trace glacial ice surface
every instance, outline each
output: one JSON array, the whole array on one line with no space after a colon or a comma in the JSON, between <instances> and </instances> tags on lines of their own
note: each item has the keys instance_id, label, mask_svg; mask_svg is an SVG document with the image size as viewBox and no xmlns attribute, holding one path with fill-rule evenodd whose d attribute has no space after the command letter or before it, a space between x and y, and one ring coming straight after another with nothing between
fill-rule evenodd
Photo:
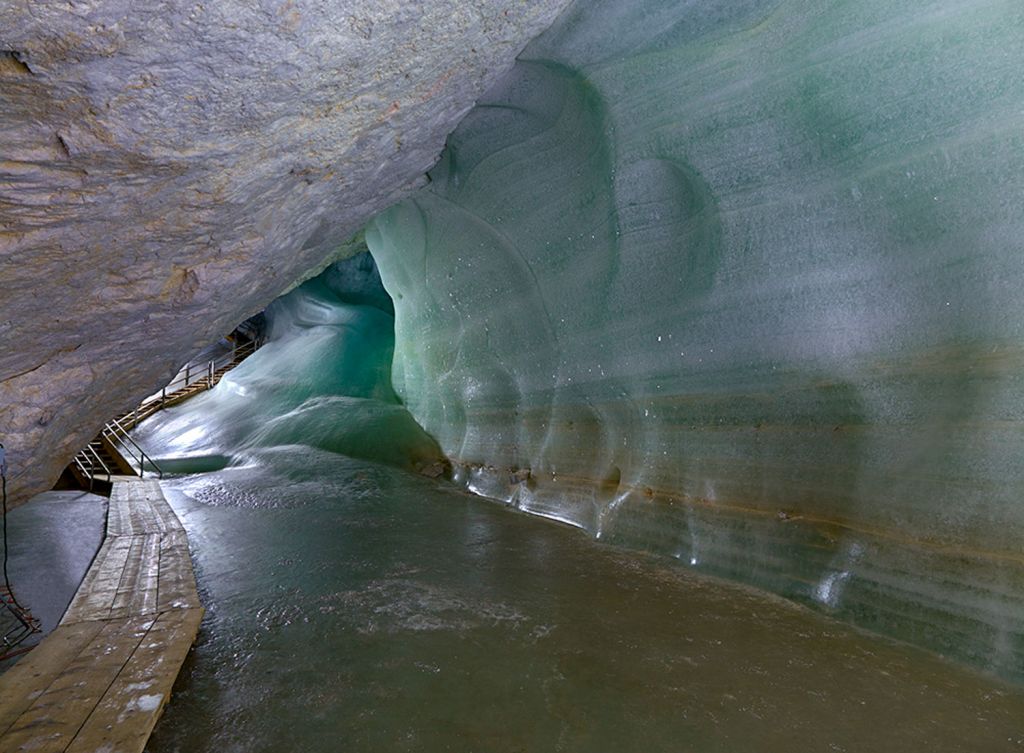
<instances>
[{"instance_id":1,"label":"glacial ice surface","mask_svg":"<svg viewBox=\"0 0 1024 753\"><path fill-rule=\"evenodd\" d=\"M296 446L257 451L258 467L196 474L163 482L164 490L188 532L200 592L207 610L197 647L146 750L150 753L548 753L783 753L829 751L885 753L1017 753L1024 744L1024 691L900 644L871 636L762 593L677 567L670 561L598 545L578 533L470 496L441 481L320 450Z\"/></svg>"},{"instance_id":2,"label":"glacial ice surface","mask_svg":"<svg viewBox=\"0 0 1024 753\"><path fill-rule=\"evenodd\" d=\"M394 389L455 465L458 478L475 491L583 528L602 539L675 556L687 566L751 583L850 620L1013 677L1024 678L1024 423L1024 295L1024 6L1004 0L836 3L819 0L579 1L524 52L514 70L474 108L452 137L425 190L373 220L366 237L396 311Z\"/></svg>"},{"instance_id":3,"label":"glacial ice surface","mask_svg":"<svg viewBox=\"0 0 1024 753\"><path fill-rule=\"evenodd\" d=\"M303 446L413 469L423 469L441 460L439 448L399 403L391 387L391 364L394 338L393 311L390 299L381 286L372 258L366 252L330 266L325 272L277 300L267 309L268 335L265 345L225 376L213 390L155 415L139 427L135 434L164 470L172 472L203 472L231 466L241 472L250 472L255 452L291 446Z\"/></svg>"}]
</instances>

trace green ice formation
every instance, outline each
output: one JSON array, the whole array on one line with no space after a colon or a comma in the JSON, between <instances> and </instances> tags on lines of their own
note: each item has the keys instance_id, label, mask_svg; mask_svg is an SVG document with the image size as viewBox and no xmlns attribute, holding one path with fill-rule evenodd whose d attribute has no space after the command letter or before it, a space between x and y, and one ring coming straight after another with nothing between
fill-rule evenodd
<instances>
[{"instance_id":1,"label":"green ice formation","mask_svg":"<svg viewBox=\"0 0 1024 753\"><path fill-rule=\"evenodd\" d=\"M223 378L214 390L146 421L137 434L166 471L195 472L251 466L269 448L314 448L434 474L442 472L440 449L399 403L392 389L390 369L394 340L393 308L381 285L372 259L366 252L330 267L324 273L275 301L267 310L268 331L265 345Z\"/></svg>"},{"instance_id":2,"label":"green ice formation","mask_svg":"<svg viewBox=\"0 0 1024 753\"><path fill-rule=\"evenodd\" d=\"M677 557L683 566L746 582L1007 676L1024 678L1024 294L1024 5L1006 0L893 2L886 0L580 0L524 52L514 70L479 103L453 135L426 189L374 219L365 236L396 308L393 388L454 464L456 478L474 491L579 527L601 539Z\"/></svg>"}]
</instances>

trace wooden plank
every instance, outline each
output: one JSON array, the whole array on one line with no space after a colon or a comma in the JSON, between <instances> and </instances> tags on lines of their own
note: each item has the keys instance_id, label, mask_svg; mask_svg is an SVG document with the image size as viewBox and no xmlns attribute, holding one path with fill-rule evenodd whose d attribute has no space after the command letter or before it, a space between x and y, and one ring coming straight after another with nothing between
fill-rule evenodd
<instances>
[{"instance_id":1,"label":"wooden plank","mask_svg":"<svg viewBox=\"0 0 1024 753\"><path fill-rule=\"evenodd\" d=\"M184 534L185 529L171 506L166 500L161 493L160 501L154 503L154 509L161 522L161 530L166 533L180 533Z\"/></svg>"},{"instance_id":2,"label":"wooden plank","mask_svg":"<svg viewBox=\"0 0 1024 753\"><path fill-rule=\"evenodd\" d=\"M129 616L127 608L130 601L131 593L137 583L142 565L143 548L145 541L145 537L132 536L128 538L130 545L130 551L118 586L113 598L109 615L112 618L125 618Z\"/></svg>"},{"instance_id":3,"label":"wooden plank","mask_svg":"<svg viewBox=\"0 0 1024 753\"><path fill-rule=\"evenodd\" d=\"M108 516L108 535L61 623L33 652L0 678L0 751L30 750L39 753L94 753L141 753L171 691L172 684L196 636L202 616L185 532L156 481L115 481Z\"/></svg>"},{"instance_id":4,"label":"wooden plank","mask_svg":"<svg viewBox=\"0 0 1024 753\"><path fill-rule=\"evenodd\" d=\"M110 520L113 530L120 530L120 535L109 535L61 623L98 619L119 618L172 608L193 608L199 606L185 532L171 507L167 504L157 481L116 483L117 493L112 495ZM160 543L149 539L162 530L167 530ZM151 495L160 498L151 502Z\"/></svg>"},{"instance_id":5,"label":"wooden plank","mask_svg":"<svg viewBox=\"0 0 1024 753\"><path fill-rule=\"evenodd\" d=\"M115 483L110 500L112 514L108 516L107 536L129 536L160 532L166 529L161 508L167 505L157 480L135 478L131 481Z\"/></svg>"},{"instance_id":6,"label":"wooden plank","mask_svg":"<svg viewBox=\"0 0 1024 753\"><path fill-rule=\"evenodd\" d=\"M169 525L173 520L174 528L181 528L180 523L167 503L158 481L147 479L134 485L135 495L132 501L136 504L142 518L138 532L152 533L157 532L165 532L170 530Z\"/></svg>"},{"instance_id":7,"label":"wooden plank","mask_svg":"<svg viewBox=\"0 0 1024 753\"><path fill-rule=\"evenodd\" d=\"M150 505L142 492L136 484L129 485L130 492L126 501L129 507L129 513L131 524L131 535L139 535L145 533L150 532L149 521L150 523Z\"/></svg>"},{"instance_id":8,"label":"wooden plank","mask_svg":"<svg viewBox=\"0 0 1024 753\"><path fill-rule=\"evenodd\" d=\"M123 572L122 578L112 603L110 613L110 618L123 618L140 615L155 611L157 582L156 578L159 568L160 533L129 537L131 544L131 552ZM145 588L150 588L153 593L146 595Z\"/></svg>"},{"instance_id":9,"label":"wooden plank","mask_svg":"<svg viewBox=\"0 0 1024 753\"><path fill-rule=\"evenodd\" d=\"M132 594L129 607L131 615L142 615L156 612L158 595L158 580L160 561L160 549L162 537L156 534L145 537L145 548L142 561L144 566L140 572Z\"/></svg>"},{"instance_id":10,"label":"wooden plank","mask_svg":"<svg viewBox=\"0 0 1024 753\"><path fill-rule=\"evenodd\" d=\"M108 504L108 508L106 536L121 535L127 528L127 506L121 501L122 491L124 484L115 482L112 486Z\"/></svg>"},{"instance_id":11,"label":"wooden plank","mask_svg":"<svg viewBox=\"0 0 1024 753\"><path fill-rule=\"evenodd\" d=\"M56 628L33 650L0 676L0 743L3 743L2 736L15 722L97 635L103 626L102 622L83 622ZM0 749L8 750L5 742Z\"/></svg>"},{"instance_id":12,"label":"wooden plank","mask_svg":"<svg viewBox=\"0 0 1024 753\"><path fill-rule=\"evenodd\" d=\"M130 496L128 503L129 505L129 515L131 523L131 534L136 536L145 533L151 532L151 508L149 503L144 496L135 491Z\"/></svg>"},{"instance_id":13,"label":"wooden plank","mask_svg":"<svg viewBox=\"0 0 1024 753\"><path fill-rule=\"evenodd\" d=\"M100 565L109 555L109 551L113 546L113 542L109 539L105 539L102 543L88 570L84 576L78 590L80 592L83 590L91 588L92 583L96 580L100 572Z\"/></svg>"},{"instance_id":14,"label":"wooden plank","mask_svg":"<svg viewBox=\"0 0 1024 753\"><path fill-rule=\"evenodd\" d=\"M154 620L144 619L107 622L92 641L64 669L34 701L31 705L10 727L0 742L0 750L64 751L82 726L83 722L96 707L148 631Z\"/></svg>"},{"instance_id":15,"label":"wooden plank","mask_svg":"<svg viewBox=\"0 0 1024 753\"><path fill-rule=\"evenodd\" d=\"M107 540L101 550L101 554L93 564L62 620L60 624L99 619L106 619L109 615L131 551L131 537L114 537Z\"/></svg>"},{"instance_id":16,"label":"wooden plank","mask_svg":"<svg viewBox=\"0 0 1024 753\"><path fill-rule=\"evenodd\" d=\"M137 481L133 487L137 493L141 493L149 499L163 499L163 492L158 480L151 478L145 478Z\"/></svg>"},{"instance_id":17,"label":"wooden plank","mask_svg":"<svg viewBox=\"0 0 1024 753\"><path fill-rule=\"evenodd\" d=\"M200 606L188 547L184 536L164 535L161 543L157 609L162 612L168 609L196 608Z\"/></svg>"},{"instance_id":18,"label":"wooden plank","mask_svg":"<svg viewBox=\"0 0 1024 753\"><path fill-rule=\"evenodd\" d=\"M67 749L67 753L141 753L170 695L174 682L198 631L204 610L200 609L173 610L162 614L147 634Z\"/></svg>"}]
</instances>

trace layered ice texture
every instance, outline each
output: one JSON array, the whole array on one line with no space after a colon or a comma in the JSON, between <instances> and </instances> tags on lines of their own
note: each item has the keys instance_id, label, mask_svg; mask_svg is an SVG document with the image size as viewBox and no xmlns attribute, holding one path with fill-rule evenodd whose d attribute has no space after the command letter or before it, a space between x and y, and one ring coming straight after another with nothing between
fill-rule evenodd
<instances>
[{"instance_id":1,"label":"layered ice texture","mask_svg":"<svg viewBox=\"0 0 1024 753\"><path fill-rule=\"evenodd\" d=\"M456 478L480 493L577 526L602 539L673 556L684 565L755 585L1010 677L1024 678L1024 293L1024 8L1018 2L759 0L579 1L523 53L513 72L473 110L453 136L426 189L372 221L365 235L397 312L393 386L410 411L456 465Z\"/></svg>"},{"instance_id":2,"label":"layered ice texture","mask_svg":"<svg viewBox=\"0 0 1024 753\"><path fill-rule=\"evenodd\" d=\"M410 469L439 473L434 467L443 459L438 447L399 403L391 387L391 364L394 340L393 309L371 258L366 252L329 267L324 273L275 301L267 310L268 334L265 345L225 376L213 390L160 413L143 424L136 433L165 472L199 472L231 467L245 475L267 452L308 453L313 448Z\"/></svg>"}]
</instances>

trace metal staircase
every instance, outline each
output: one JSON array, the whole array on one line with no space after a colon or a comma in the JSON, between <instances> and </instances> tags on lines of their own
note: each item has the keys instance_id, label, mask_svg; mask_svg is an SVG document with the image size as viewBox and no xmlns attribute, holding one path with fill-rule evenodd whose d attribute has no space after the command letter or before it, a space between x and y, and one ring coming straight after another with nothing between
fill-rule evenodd
<instances>
[{"instance_id":1,"label":"metal staircase","mask_svg":"<svg viewBox=\"0 0 1024 753\"><path fill-rule=\"evenodd\" d=\"M177 376L158 393L147 398L136 408L111 420L89 444L76 454L67 470L81 488L108 496L115 476L122 475L144 477L147 472L162 479L163 471L159 466L129 434L131 430L158 411L184 401L215 386L225 374L258 349L263 344L260 338L251 339L238 330L227 337L232 349L215 358L191 361L180 370Z\"/></svg>"}]
</instances>

